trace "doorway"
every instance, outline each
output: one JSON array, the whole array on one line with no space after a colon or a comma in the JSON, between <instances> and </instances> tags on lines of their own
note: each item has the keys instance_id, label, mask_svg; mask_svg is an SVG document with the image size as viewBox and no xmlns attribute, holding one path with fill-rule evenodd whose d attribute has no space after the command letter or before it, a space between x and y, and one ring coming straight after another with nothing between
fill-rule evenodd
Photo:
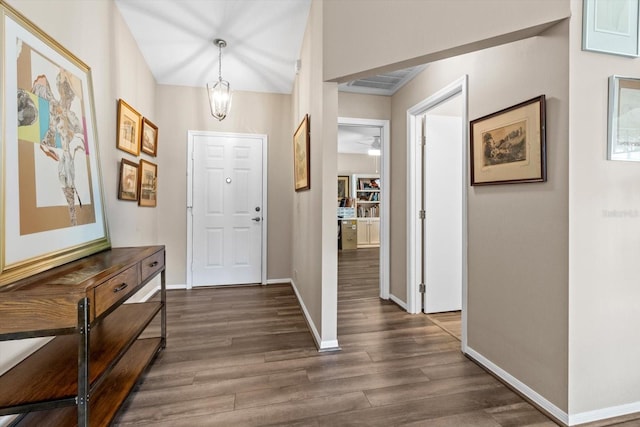
<instances>
[{"instance_id":1,"label":"doorway","mask_svg":"<svg viewBox=\"0 0 640 427\"><path fill-rule=\"evenodd\" d=\"M408 203L407 232L408 276L407 293L408 311L412 313L427 313L456 310L461 310L461 342L463 352L466 348L467 238L467 162L466 151L468 114L467 109L467 77L464 76L408 110L409 123L408 148Z\"/></svg>"},{"instance_id":2,"label":"doorway","mask_svg":"<svg viewBox=\"0 0 640 427\"><path fill-rule=\"evenodd\" d=\"M266 283L266 143L266 135L220 133L216 132L188 132L188 148L187 283L188 288L200 286L249 284Z\"/></svg>"},{"instance_id":3,"label":"doorway","mask_svg":"<svg viewBox=\"0 0 640 427\"><path fill-rule=\"evenodd\" d=\"M354 206L353 218L356 222L357 231L360 235L361 244L365 233L369 244L365 243L361 247L379 245L378 267L379 271L379 297L383 299L389 299L389 238L389 214L390 162L389 158L390 148L390 124L388 120L382 120L338 117L338 129L346 129L363 136L353 143L364 147L365 154L370 156L372 162L376 162L377 172L372 173L356 170L338 171L341 176L348 177L351 198L369 196L371 203L360 203L360 206ZM358 210L361 206L362 215L358 218ZM371 151L377 149L377 154ZM372 188L377 185L377 189Z\"/></svg>"}]
</instances>

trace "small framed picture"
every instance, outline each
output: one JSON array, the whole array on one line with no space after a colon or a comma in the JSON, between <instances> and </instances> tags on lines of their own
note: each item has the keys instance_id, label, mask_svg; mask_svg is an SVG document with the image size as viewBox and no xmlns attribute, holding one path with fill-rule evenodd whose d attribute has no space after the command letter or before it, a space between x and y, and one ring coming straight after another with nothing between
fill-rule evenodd
<instances>
[{"instance_id":1,"label":"small framed picture","mask_svg":"<svg viewBox=\"0 0 640 427\"><path fill-rule=\"evenodd\" d=\"M348 176L338 176L338 200L351 197L350 196L350 177Z\"/></svg>"},{"instance_id":2,"label":"small framed picture","mask_svg":"<svg viewBox=\"0 0 640 427\"><path fill-rule=\"evenodd\" d=\"M140 162L139 195L138 202L139 206L154 207L157 205L157 165L153 163L141 159Z\"/></svg>"},{"instance_id":3,"label":"small framed picture","mask_svg":"<svg viewBox=\"0 0 640 427\"><path fill-rule=\"evenodd\" d=\"M139 165L135 163L123 158L120 165L119 184L118 199L123 200L134 201L138 201L138 187Z\"/></svg>"},{"instance_id":4,"label":"small framed picture","mask_svg":"<svg viewBox=\"0 0 640 427\"><path fill-rule=\"evenodd\" d=\"M126 102L121 99L118 102L117 125L117 140L116 144L117 148L136 156L139 155L142 116Z\"/></svg>"},{"instance_id":5,"label":"small framed picture","mask_svg":"<svg viewBox=\"0 0 640 427\"><path fill-rule=\"evenodd\" d=\"M293 140L294 144L294 173L295 191L310 190L310 138L309 115L306 114L294 134Z\"/></svg>"},{"instance_id":6,"label":"small framed picture","mask_svg":"<svg viewBox=\"0 0 640 427\"><path fill-rule=\"evenodd\" d=\"M622 77L614 75L609 78L608 134L608 153L607 158L611 160L632 161L640 161L640 79Z\"/></svg>"},{"instance_id":7,"label":"small framed picture","mask_svg":"<svg viewBox=\"0 0 640 427\"><path fill-rule=\"evenodd\" d=\"M471 185L542 182L546 181L546 153L545 96L542 95L532 99L475 120L470 123L470 151Z\"/></svg>"},{"instance_id":8,"label":"small framed picture","mask_svg":"<svg viewBox=\"0 0 640 427\"><path fill-rule=\"evenodd\" d=\"M158 129L156 125L146 118L143 118L142 127L140 146L141 151L145 153L155 157L157 155L158 133Z\"/></svg>"}]
</instances>

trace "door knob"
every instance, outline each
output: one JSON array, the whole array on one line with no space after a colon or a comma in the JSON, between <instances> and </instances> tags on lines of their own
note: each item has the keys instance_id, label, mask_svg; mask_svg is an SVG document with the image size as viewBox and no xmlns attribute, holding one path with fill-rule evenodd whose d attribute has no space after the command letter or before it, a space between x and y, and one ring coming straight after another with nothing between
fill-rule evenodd
<instances>
[{"instance_id":1,"label":"door knob","mask_svg":"<svg viewBox=\"0 0 640 427\"><path fill-rule=\"evenodd\" d=\"M261 221L261 217L255 217L251 219L254 221L259 222Z\"/></svg>"}]
</instances>

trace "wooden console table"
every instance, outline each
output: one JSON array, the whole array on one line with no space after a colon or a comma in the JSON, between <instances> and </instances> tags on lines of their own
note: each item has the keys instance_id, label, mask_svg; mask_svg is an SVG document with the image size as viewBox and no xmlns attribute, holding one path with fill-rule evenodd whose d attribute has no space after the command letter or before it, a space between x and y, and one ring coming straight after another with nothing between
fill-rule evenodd
<instances>
[{"instance_id":1,"label":"wooden console table","mask_svg":"<svg viewBox=\"0 0 640 427\"><path fill-rule=\"evenodd\" d=\"M0 415L25 414L16 421L18 426L108 426L140 376L166 343L165 246L142 247L116 248L97 253L7 285L0 287L0 341L26 338L51 336L53 339L0 377ZM161 274L161 301L130 304L122 304L159 273ZM141 334L160 312L160 337L140 338Z\"/></svg>"}]
</instances>

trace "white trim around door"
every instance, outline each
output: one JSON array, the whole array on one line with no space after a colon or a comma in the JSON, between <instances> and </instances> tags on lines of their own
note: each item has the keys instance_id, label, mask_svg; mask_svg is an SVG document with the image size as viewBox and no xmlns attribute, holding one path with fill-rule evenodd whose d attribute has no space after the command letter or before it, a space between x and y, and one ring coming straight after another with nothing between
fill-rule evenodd
<instances>
[{"instance_id":1,"label":"white trim around door","mask_svg":"<svg viewBox=\"0 0 640 427\"><path fill-rule=\"evenodd\" d=\"M267 196L268 192L267 171L268 136L264 134L231 133L207 131L198 131L188 130L187 153L187 227L186 288L191 289L193 284L192 269L193 253L192 249L193 241L193 219L192 215L193 199L193 166L194 138L200 136L255 138L261 139L262 145L262 210L261 214L263 223L262 232L262 245L261 252L262 256L261 265L261 285L267 285L267 255L268 201Z\"/></svg>"},{"instance_id":2,"label":"white trim around door","mask_svg":"<svg viewBox=\"0 0 640 427\"><path fill-rule=\"evenodd\" d=\"M390 286L390 258L389 254L390 238L390 191L390 120L384 120L339 117L338 120L338 125L379 127L382 129L381 162L380 178L381 182L380 199L382 200L380 214L380 257L379 270L380 284L380 298L387 300L390 298L389 292Z\"/></svg>"},{"instance_id":3,"label":"white trim around door","mask_svg":"<svg viewBox=\"0 0 640 427\"><path fill-rule=\"evenodd\" d=\"M422 196L422 185L420 177L422 176L421 126L421 116L431 109L457 95L461 95L463 100L462 139L465 146L462 151L463 176L462 181L462 211L462 317L462 351L466 353L467 341L467 278L468 274L467 247L468 230L467 225L468 218L467 205L467 150L466 146L468 141L468 77L465 75L414 106L407 110L407 242L407 312L412 313L420 313L422 309L422 298L419 288L421 273L422 241L420 235L421 226L419 214Z\"/></svg>"}]
</instances>

